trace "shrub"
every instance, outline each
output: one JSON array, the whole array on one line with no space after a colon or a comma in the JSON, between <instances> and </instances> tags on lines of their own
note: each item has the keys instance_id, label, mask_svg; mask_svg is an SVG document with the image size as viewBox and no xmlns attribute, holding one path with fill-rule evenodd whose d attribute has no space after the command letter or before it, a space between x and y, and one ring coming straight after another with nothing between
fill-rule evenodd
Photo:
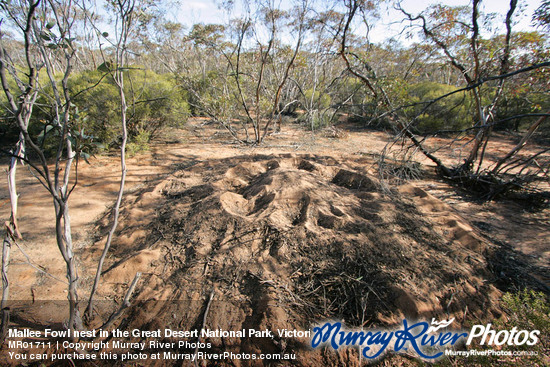
<instances>
[{"instance_id":1,"label":"shrub","mask_svg":"<svg viewBox=\"0 0 550 367\"><path fill-rule=\"evenodd\" d=\"M550 107L550 99L547 93L534 93L529 91L528 88L522 89L518 88L507 93L506 93L500 98L495 119L497 121L524 114L547 112ZM532 119L523 119L513 119L505 121L496 126L497 129L505 129L518 131L529 126L534 120Z\"/></svg>"},{"instance_id":2,"label":"shrub","mask_svg":"<svg viewBox=\"0 0 550 367\"><path fill-rule=\"evenodd\" d=\"M4 108L5 97L3 101L0 98L0 146L5 147L9 149L17 142L19 135L19 131L15 123L5 107Z\"/></svg>"},{"instance_id":3,"label":"shrub","mask_svg":"<svg viewBox=\"0 0 550 367\"><path fill-rule=\"evenodd\" d=\"M305 98L305 106L312 104L312 107L320 109L326 109L330 107L331 103L331 98L327 93L322 93L318 90L314 91L313 89L309 89L304 92Z\"/></svg>"},{"instance_id":4,"label":"shrub","mask_svg":"<svg viewBox=\"0 0 550 367\"><path fill-rule=\"evenodd\" d=\"M523 350L537 353L536 355L526 356L522 356L518 359L513 357L501 361L503 366L516 366L520 361L522 365L545 365L548 361L544 359L547 358L550 339L550 308L544 294L536 291L525 289L515 293L505 293L502 298L502 306L508 316L495 322L495 328L502 330L510 330L515 327L519 330L539 330L539 342L533 346L526 345L516 346L503 346L504 350L519 351Z\"/></svg>"},{"instance_id":5,"label":"shrub","mask_svg":"<svg viewBox=\"0 0 550 367\"><path fill-rule=\"evenodd\" d=\"M95 88L94 85L101 77L101 73L94 71L86 71L74 76L69 82L69 87L72 94L76 96L74 103L78 105L80 109L86 113L87 119L82 128L89 133L94 135L98 140L108 146L118 141L118 137L120 133L120 98L115 85L105 77Z\"/></svg>"},{"instance_id":6,"label":"shrub","mask_svg":"<svg viewBox=\"0 0 550 367\"><path fill-rule=\"evenodd\" d=\"M151 135L148 131L140 131L133 139L131 142L126 145L126 150L127 156L131 157L135 155L149 150L149 142Z\"/></svg>"},{"instance_id":7,"label":"shrub","mask_svg":"<svg viewBox=\"0 0 550 367\"><path fill-rule=\"evenodd\" d=\"M306 125L307 128L313 130L311 131L322 129L328 127L332 125L332 118L334 115L334 111L331 109L318 110L316 109L308 112L298 118L297 121Z\"/></svg>"},{"instance_id":8,"label":"shrub","mask_svg":"<svg viewBox=\"0 0 550 367\"><path fill-rule=\"evenodd\" d=\"M508 324L515 326L519 329L540 330L542 336L550 337L550 307L544 294L540 292L536 292L532 290L525 289L516 293L505 293L502 298L503 304L506 311L509 316L510 320Z\"/></svg>"},{"instance_id":9,"label":"shrub","mask_svg":"<svg viewBox=\"0 0 550 367\"><path fill-rule=\"evenodd\" d=\"M125 92L128 103L128 127L129 141L142 145L161 129L165 127L175 127L180 126L186 122L189 115L189 106L187 102L185 93L170 75L160 75L153 72L131 68L126 75ZM73 102L88 116L84 128L88 133L94 135L96 139L108 146L117 145L119 141L120 131L120 97L117 87L109 76L104 77L98 85L93 87L104 75L97 71L87 71L74 76L70 81L70 88L72 93L77 96Z\"/></svg>"},{"instance_id":10,"label":"shrub","mask_svg":"<svg viewBox=\"0 0 550 367\"><path fill-rule=\"evenodd\" d=\"M550 307L544 294L536 291L525 289L516 293L505 293L501 300L501 304L506 315L494 322L493 330L512 330L512 329L532 331L539 330L539 341L536 345L532 346L526 344L517 346L505 344L501 346L472 345L468 348L481 350L490 349L501 349L505 351L519 351L534 352L533 355L509 356L498 357L496 356L471 356L468 358L461 357L445 359L435 365L442 366L492 366L497 364L501 366L516 366L520 365L539 366L548 365L548 356L550 337Z\"/></svg>"},{"instance_id":11,"label":"shrub","mask_svg":"<svg viewBox=\"0 0 550 367\"><path fill-rule=\"evenodd\" d=\"M190 110L184 90L177 85L173 76L166 74L156 74L151 71L146 71L138 70L133 72L131 84L134 86L128 86L128 95L135 100L135 106L129 115L129 122L130 136L133 137L145 131L152 136L160 129L167 127L181 127L187 120L190 114Z\"/></svg>"},{"instance_id":12,"label":"shrub","mask_svg":"<svg viewBox=\"0 0 550 367\"><path fill-rule=\"evenodd\" d=\"M423 112L425 105L419 102L426 102L456 90L456 88L450 85L428 82L422 82L410 86L408 93L408 99L407 103L411 104L416 103L420 104L409 108L405 111L409 118L413 118L418 116L417 123L412 127L421 133L433 133L438 131L453 130L462 130L472 125L471 103L468 94L464 92L459 92L443 99L432 105Z\"/></svg>"}]
</instances>

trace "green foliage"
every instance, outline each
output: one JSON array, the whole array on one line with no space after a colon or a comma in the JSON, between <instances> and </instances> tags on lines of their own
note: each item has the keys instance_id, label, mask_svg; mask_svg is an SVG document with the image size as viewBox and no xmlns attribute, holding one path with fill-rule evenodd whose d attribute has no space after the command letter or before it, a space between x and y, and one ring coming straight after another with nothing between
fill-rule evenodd
<instances>
[{"instance_id":1,"label":"green foliage","mask_svg":"<svg viewBox=\"0 0 550 367\"><path fill-rule=\"evenodd\" d=\"M150 132L142 130L133 138L131 142L126 145L126 152L127 156L131 157L135 155L149 150L149 146L148 144L151 137Z\"/></svg>"},{"instance_id":2,"label":"green foliage","mask_svg":"<svg viewBox=\"0 0 550 367\"><path fill-rule=\"evenodd\" d=\"M331 125L331 119L334 115L334 111L331 107L331 96L318 90L314 90L311 88L305 91L303 105L306 106L307 113L301 116L297 121L303 122L306 126L312 130L322 129Z\"/></svg>"},{"instance_id":3,"label":"green foliage","mask_svg":"<svg viewBox=\"0 0 550 367\"><path fill-rule=\"evenodd\" d=\"M420 133L434 133L438 131L448 131L461 130L471 126L473 121L470 106L470 99L466 92L459 92L451 95L431 105L424 111L426 104L424 103L446 94L453 92L457 89L450 85L431 82L423 82L412 85L408 89L407 104L417 104L404 110L410 119L417 117L417 123L412 126Z\"/></svg>"},{"instance_id":4,"label":"green foliage","mask_svg":"<svg viewBox=\"0 0 550 367\"><path fill-rule=\"evenodd\" d=\"M236 84L233 78L218 70L211 70L203 74L198 74L188 77L185 81L189 103L191 106L190 111L193 116L204 116L210 114L216 116L222 120L224 120L238 115L235 111L238 107L240 103L236 96ZM227 94L225 87L232 92Z\"/></svg>"},{"instance_id":5,"label":"green foliage","mask_svg":"<svg viewBox=\"0 0 550 367\"><path fill-rule=\"evenodd\" d=\"M148 132L150 136L154 135L159 129L166 127L181 127L187 120L190 114L190 110L187 101L186 93L180 87L176 85L175 79L170 75L165 74L160 75L151 71L135 70L131 71L129 81L127 95L134 104L129 103L129 132L131 139L142 133L143 131Z\"/></svg>"},{"instance_id":6,"label":"green foliage","mask_svg":"<svg viewBox=\"0 0 550 367\"><path fill-rule=\"evenodd\" d=\"M523 290L515 293L505 293L502 298L502 306L507 315L496 322L494 328L502 330L510 330L515 327L519 330L539 330L539 342L533 346L526 345L518 346L506 346L503 348L514 351L524 350L538 353L537 355L527 356L520 356L522 365L545 365L544 355L548 355L548 348L550 341L550 308L546 296L541 292L537 292L527 289ZM517 366L518 360L508 360L504 359L502 364L506 366Z\"/></svg>"},{"instance_id":7,"label":"green foliage","mask_svg":"<svg viewBox=\"0 0 550 367\"><path fill-rule=\"evenodd\" d=\"M69 87L73 95L75 95L74 102L84 111L88 117L84 127L85 130L93 132L97 139L108 146L116 142L120 131L120 98L115 85L106 76L98 85L94 86L103 75L96 71L87 71L76 75L71 78L69 82Z\"/></svg>"},{"instance_id":8,"label":"green foliage","mask_svg":"<svg viewBox=\"0 0 550 367\"><path fill-rule=\"evenodd\" d=\"M332 125L332 116L334 115L334 111L330 109L326 109L324 110L312 110L305 114L301 116L298 120L299 122L303 122L308 128L314 131L328 127Z\"/></svg>"},{"instance_id":9,"label":"green foliage","mask_svg":"<svg viewBox=\"0 0 550 367\"><path fill-rule=\"evenodd\" d=\"M69 125L74 147L84 160L90 155L119 144L121 132L120 119L120 97L118 88L109 73L103 73L97 70L73 74L68 83L69 92L73 97L70 110ZM129 148L134 154L145 149L150 138L165 127L178 127L186 122L190 112L186 93L177 84L174 78L167 74L161 74L130 67L125 73L125 91L128 108L127 114L128 118ZM55 111L49 107L54 97L51 85L48 81L46 74L42 73L38 82L45 87L40 90L29 126L29 133L42 148L47 156L55 155L60 145L61 132L56 117ZM5 96L0 99L0 112L3 120L0 126L0 138L7 147L14 144L18 135L18 130L8 112ZM61 88L61 75L55 77ZM15 91L15 83L11 86Z\"/></svg>"},{"instance_id":10,"label":"green foliage","mask_svg":"<svg viewBox=\"0 0 550 367\"><path fill-rule=\"evenodd\" d=\"M5 106L5 99L0 98L0 145L4 147L11 147L17 140L19 135L19 131L10 114Z\"/></svg>"},{"instance_id":11,"label":"green foliage","mask_svg":"<svg viewBox=\"0 0 550 367\"><path fill-rule=\"evenodd\" d=\"M144 136L147 136L147 140L162 128L180 126L185 123L190 113L185 92L178 87L173 77L148 71L132 68L125 72L125 91L128 107L128 129L130 142L135 142L140 146L144 144ZM73 101L88 116L83 128L92 134L107 147L118 144L120 132L120 98L118 89L110 75L95 71L87 71L74 76L70 81L70 89L72 94L76 96ZM95 85L100 80L99 84Z\"/></svg>"},{"instance_id":12,"label":"green foliage","mask_svg":"<svg viewBox=\"0 0 550 367\"><path fill-rule=\"evenodd\" d=\"M19 135L19 129L13 112L9 104L5 93L2 91L0 94L0 144L8 149L11 149L18 139ZM10 73L6 73L8 88L12 94L16 97L20 95L21 91ZM39 97L33 109L33 116L39 116L42 108L41 104L44 100ZM42 85L49 85L46 75L40 74L39 83ZM28 130L31 132L31 136L35 136L41 131L40 129L34 134L32 133L36 131L33 127L33 123L32 119Z\"/></svg>"},{"instance_id":13,"label":"green foliage","mask_svg":"<svg viewBox=\"0 0 550 367\"><path fill-rule=\"evenodd\" d=\"M503 305L509 317L509 321L504 324L515 325L518 329L533 330L539 330L542 336L550 337L550 307L544 294L540 292L536 292L532 290L525 289L516 293L507 293L502 296Z\"/></svg>"},{"instance_id":14,"label":"green foliage","mask_svg":"<svg viewBox=\"0 0 550 367\"><path fill-rule=\"evenodd\" d=\"M540 331L538 344L532 346L525 344L520 346L504 344L500 348L504 351L525 351L529 353L533 352L533 355L509 356L500 357L487 355L488 356L453 357L440 360L435 366L493 366L497 364L501 366L542 366L547 365L548 346L550 341L550 307L544 293L525 289L516 293L505 293L501 300L501 305L506 315L494 322L492 329L497 330L524 330L531 331L536 330ZM492 346L474 344L469 346L469 349L483 350L496 348Z\"/></svg>"},{"instance_id":15,"label":"green foliage","mask_svg":"<svg viewBox=\"0 0 550 367\"><path fill-rule=\"evenodd\" d=\"M508 119L523 114L538 113L544 113L550 109L550 99L547 93L533 92L526 87L519 86L515 88L509 88L499 102L495 120L499 121L507 119L496 127L500 130L503 129L518 131L527 127L534 121L531 119ZM549 135L547 132L545 135Z\"/></svg>"},{"instance_id":16,"label":"green foliage","mask_svg":"<svg viewBox=\"0 0 550 367\"><path fill-rule=\"evenodd\" d=\"M306 104L310 104L310 103L314 106L319 109L326 109L331 106L330 105L331 103L331 99L330 95L321 92L317 90L314 93L313 89L310 89L306 90L304 94L305 94Z\"/></svg>"}]
</instances>

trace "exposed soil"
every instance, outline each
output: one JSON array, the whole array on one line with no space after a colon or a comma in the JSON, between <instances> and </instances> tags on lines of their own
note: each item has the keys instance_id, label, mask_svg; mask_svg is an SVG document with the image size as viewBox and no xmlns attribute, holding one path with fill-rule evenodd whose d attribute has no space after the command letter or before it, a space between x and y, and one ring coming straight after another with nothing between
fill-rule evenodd
<instances>
[{"instance_id":1,"label":"exposed soil","mask_svg":"<svg viewBox=\"0 0 550 367\"><path fill-rule=\"evenodd\" d=\"M404 318L455 318L460 323L476 320L489 322L501 315L499 300L503 291L530 287L548 292L550 281L550 209L531 210L524 205L508 201L482 203L436 178L428 168L420 171L421 179L400 185L379 181L375 158L391 139L385 132L351 131L314 136L292 125L260 147L246 148L231 144L227 133L196 119L186 129L172 132L153 144L150 152L131 158L127 193L123 202L119 229L107 262L99 295L101 299L120 301L136 272L143 272L132 308L123 321L127 327L160 328L176 325L181 330L200 329L209 297L213 295L206 322L210 329L308 329L314 320L337 319L354 326L392 325ZM14 249L10 272L12 300L66 300L63 264L55 246L50 199L25 169L19 169L21 246L37 266L52 276L26 264L26 258ZM92 282L94 261L102 249L118 184L117 158L102 156L79 168L79 184L72 198L72 226L80 264L80 277L83 299ZM245 352L299 352L301 365L357 364L357 354L307 350L306 340L278 338L210 339L215 349ZM2 190L0 213L7 218L7 190ZM59 315L34 315L38 323L53 322ZM497 147L514 144L502 138ZM108 310L97 309L102 317Z\"/></svg>"}]
</instances>

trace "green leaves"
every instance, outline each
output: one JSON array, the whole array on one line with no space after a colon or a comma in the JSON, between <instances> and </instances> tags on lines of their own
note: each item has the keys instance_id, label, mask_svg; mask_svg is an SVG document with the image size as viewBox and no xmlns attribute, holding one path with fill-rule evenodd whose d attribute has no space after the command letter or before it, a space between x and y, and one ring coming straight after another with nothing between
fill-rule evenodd
<instances>
[{"instance_id":1,"label":"green leaves","mask_svg":"<svg viewBox=\"0 0 550 367\"><path fill-rule=\"evenodd\" d=\"M106 73L110 72L113 70L112 65L112 63L108 61L105 61L105 62L98 66L97 70L101 72Z\"/></svg>"},{"instance_id":2,"label":"green leaves","mask_svg":"<svg viewBox=\"0 0 550 367\"><path fill-rule=\"evenodd\" d=\"M43 144L46 138L46 136L57 126L51 125L46 125L45 127L38 136L37 139L40 144Z\"/></svg>"},{"instance_id":3,"label":"green leaves","mask_svg":"<svg viewBox=\"0 0 550 367\"><path fill-rule=\"evenodd\" d=\"M48 31L42 31L40 34L40 38L47 41L52 41L52 33Z\"/></svg>"},{"instance_id":4,"label":"green leaves","mask_svg":"<svg viewBox=\"0 0 550 367\"><path fill-rule=\"evenodd\" d=\"M77 96L72 100L79 108L74 110L72 118L75 125L79 127L79 137L80 144L87 144L86 148L82 147L83 151L90 153L97 152L120 144L120 97L118 89L110 74L117 70L117 65L111 61L106 61L98 67L96 71L88 71L76 74L69 80L70 93ZM184 124L189 114L189 107L185 93L177 84L176 80L170 75L145 71L138 65L119 69L124 71L125 75L132 79L132 83L125 83L125 91L128 103L135 100L136 104L131 107L132 119L128 127L130 142L134 142L143 130L148 133L161 130L163 126L177 126Z\"/></svg>"},{"instance_id":5,"label":"green leaves","mask_svg":"<svg viewBox=\"0 0 550 367\"><path fill-rule=\"evenodd\" d=\"M89 159L92 156L88 153L84 152L80 152L79 156L86 161L86 163L90 164Z\"/></svg>"},{"instance_id":6,"label":"green leaves","mask_svg":"<svg viewBox=\"0 0 550 367\"><path fill-rule=\"evenodd\" d=\"M44 41L46 41L45 47L52 50L63 49L67 49L71 47L73 42L76 38L71 38L59 37L50 30L55 26L55 22L50 22L46 24L46 29L44 29L40 32L39 37Z\"/></svg>"}]
</instances>

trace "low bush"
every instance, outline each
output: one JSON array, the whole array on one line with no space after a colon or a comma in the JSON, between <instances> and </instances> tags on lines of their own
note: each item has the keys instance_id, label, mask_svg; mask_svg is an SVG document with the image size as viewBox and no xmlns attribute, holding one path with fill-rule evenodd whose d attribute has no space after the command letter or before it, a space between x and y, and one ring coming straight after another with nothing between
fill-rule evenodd
<instances>
[{"instance_id":1,"label":"low bush","mask_svg":"<svg viewBox=\"0 0 550 367\"><path fill-rule=\"evenodd\" d=\"M450 85L428 82L423 82L411 85L408 90L407 104L417 104L404 110L408 119L417 118L416 123L412 126L415 131L421 133L434 133L440 131L452 131L461 130L473 125L473 116L471 106L471 100L466 92L458 92L435 103L430 106L424 111L427 104L423 103L454 91L458 89Z\"/></svg>"},{"instance_id":2,"label":"low bush","mask_svg":"<svg viewBox=\"0 0 550 367\"><path fill-rule=\"evenodd\" d=\"M145 144L144 137L150 138L162 128L180 126L186 122L190 112L185 93L177 84L173 77L131 67L126 73L125 86L125 92L128 103L128 125L129 141L141 145ZM72 93L76 95L74 102L87 116L86 130L107 146L117 145L120 134L120 98L118 89L110 76L105 76L98 71L87 71L77 75L70 80L70 88ZM94 86L102 77L104 77L98 85Z\"/></svg>"}]
</instances>

